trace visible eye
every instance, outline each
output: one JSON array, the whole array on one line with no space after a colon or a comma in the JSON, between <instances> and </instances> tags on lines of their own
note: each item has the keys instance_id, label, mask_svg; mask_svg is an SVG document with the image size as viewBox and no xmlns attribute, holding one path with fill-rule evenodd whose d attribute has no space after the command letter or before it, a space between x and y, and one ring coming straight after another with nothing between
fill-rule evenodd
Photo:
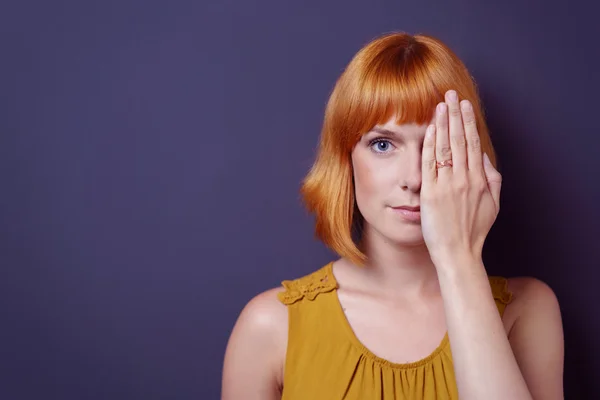
<instances>
[{"instance_id":1,"label":"visible eye","mask_svg":"<svg viewBox=\"0 0 600 400\"><path fill-rule=\"evenodd\" d=\"M394 146L389 140L381 138L379 138L372 140L369 144L369 146L374 152L379 153L386 153L392 150Z\"/></svg>"}]
</instances>

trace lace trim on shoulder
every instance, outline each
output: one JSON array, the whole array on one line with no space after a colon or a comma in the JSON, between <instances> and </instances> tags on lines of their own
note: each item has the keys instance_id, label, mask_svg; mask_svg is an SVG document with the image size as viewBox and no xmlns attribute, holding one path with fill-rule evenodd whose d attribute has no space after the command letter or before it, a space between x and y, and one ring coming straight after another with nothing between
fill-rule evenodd
<instances>
[{"instance_id":1,"label":"lace trim on shoulder","mask_svg":"<svg viewBox=\"0 0 600 400\"><path fill-rule=\"evenodd\" d=\"M329 292L337 288L337 283L332 273L331 264L328 265L306 276L293 280L286 280L281 283L285 290L285 291L278 293L278 298L283 304L290 305L304 298L312 301L321 293Z\"/></svg>"},{"instance_id":2,"label":"lace trim on shoulder","mask_svg":"<svg viewBox=\"0 0 600 400\"><path fill-rule=\"evenodd\" d=\"M494 299L501 301L504 304L509 304L512 300L512 293L508 289L508 282L507 278L494 276L489 278L490 284L492 288Z\"/></svg>"}]
</instances>

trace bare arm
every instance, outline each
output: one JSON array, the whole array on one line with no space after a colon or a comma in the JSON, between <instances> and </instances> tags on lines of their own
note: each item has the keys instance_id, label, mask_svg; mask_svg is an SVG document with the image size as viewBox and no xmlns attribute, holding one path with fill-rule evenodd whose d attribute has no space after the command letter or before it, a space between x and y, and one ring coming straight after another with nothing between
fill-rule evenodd
<instances>
[{"instance_id":1,"label":"bare arm","mask_svg":"<svg viewBox=\"0 0 600 400\"><path fill-rule=\"evenodd\" d=\"M459 101L456 90L447 90L444 101L438 104L434 121L428 128L423 142L421 204L423 236L438 273L455 370L456 379L461 400L500 399L523 400L547 400L562 399L562 326L558 304L553 292L538 280L528 288L530 301L523 305L518 320L514 325L510 342L496 307L481 256L485 240L499 213L502 178L483 149L473 105L467 100ZM439 162L452 160L452 164Z\"/></svg>"},{"instance_id":2,"label":"bare arm","mask_svg":"<svg viewBox=\"0 0 600 400\"><path fill-rule=\"evenodd\" d=\"M469 400L473 399L556 400L563 399L563 333L559 307L555 295L549 287L537 280L528 277L521 293L516 293L514 307L519 307L518 316L508 338L490 291L488 279L482 264L466 261L462 266L455 265L438 269L443 296L458 388L461 399Z\"/></svg>"},{"instance_id":3,"label":"bare arm","mask_svg":"<svg viewBox=\"0 0 600 400\"><path fill-rule=\"evenodd\" d=\"M230 336L225 355L222 382L222 400L280 400L283 380L283 369L287 339L287 308L278 301L276 295L282 289L272 289L257 296L248 303L241 313Z\"/></svg>"}]
</instances>

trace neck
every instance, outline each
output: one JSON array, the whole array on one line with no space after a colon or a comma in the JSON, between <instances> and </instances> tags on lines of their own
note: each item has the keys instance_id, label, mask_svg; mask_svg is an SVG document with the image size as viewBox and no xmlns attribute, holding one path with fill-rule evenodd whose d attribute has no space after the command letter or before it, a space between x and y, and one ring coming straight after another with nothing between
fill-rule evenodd
<instances>
[{"instance_id":1,"label":"neck","mask_svg":"<svg viewBox=\"0 0 600 400\"><path fill-rule=\"evenodd\" d=\"M391 295L414 296L419 296L426 293L439 293L439 285L437 271L424 242L412 245L403 245L392 242L375 232L366 232L360 245L361 249L367 256L366 266L360 268L365 284L371 284L379 290Z\"/></svg>"}]
</instances>

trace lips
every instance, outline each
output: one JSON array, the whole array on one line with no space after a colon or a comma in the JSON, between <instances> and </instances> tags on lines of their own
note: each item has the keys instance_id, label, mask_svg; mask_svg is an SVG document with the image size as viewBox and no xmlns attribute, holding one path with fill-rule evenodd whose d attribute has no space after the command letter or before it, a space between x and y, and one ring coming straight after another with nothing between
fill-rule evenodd
<instances>
[{"instance_id":1,"label":"lips","mask_svg":"<svg viewBox=\"0 0 600 400\"><path fill-rule=\"evenodd\" d=\"M401 206L399 207L394 207L392 208L395 214L400 216L404 220L415 224L419 224L421 219L420 210L420 206Z\"/></svg>"},{"instance_id":2,"label":"lips","mask_svg":"<svg viewBox=\"0 0 600 400\"><path fill-rule=\"evenodd\" d=\"M420 211L420 206L401 206L399 207L392 207L395 209L399 210L416 211Z\"/></svg>"}]
</instances>

